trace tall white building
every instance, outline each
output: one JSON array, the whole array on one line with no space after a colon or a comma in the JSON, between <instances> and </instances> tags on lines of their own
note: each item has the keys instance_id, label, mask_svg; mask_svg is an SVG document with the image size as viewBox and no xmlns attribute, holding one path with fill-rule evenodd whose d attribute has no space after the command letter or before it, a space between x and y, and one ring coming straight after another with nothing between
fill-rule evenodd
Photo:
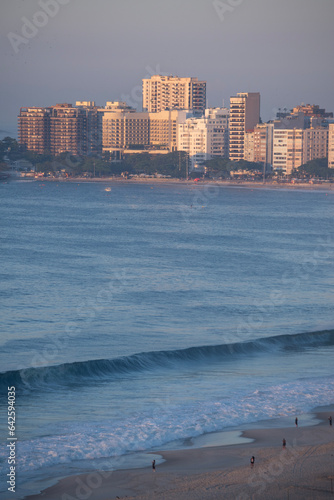
<instances>
[{"instance_id":1,"label":"tall white building","mask_svg":"<svg viewBox=\"0 0 334 500\"><path fill-rule=\"evenodd\" d=\"M303 162L303 129L274 129L273 144L273 169L284 174L290 175L293 169L298 168Z\"/></svg>"},{"instance_id":2,"label":"tall white building","mask_svg":"<svg viewBox=\"0 0 334 500\"><path fill-rule=\"evenodd\" d=\"M185 77L154 75L151 78L143 79L143 110L150 112L157 112L174 109L185 110L190 110L203 113L206 105L206 81L198 81L198 78L190 77Z\"/></svg>"},{"instance_id":3,"label":"tall white building","mask_svg":"<svg viewBox=\"0 0 334 500\"><path fill-rule=\"evenodd\" d=\"M205 110L204 118L206 121L208 133L208 153L210 154L211 158L216 157L228 157L228 134L229 112L228 108L209 108Z\"/></svg>"},{"instance_id":4,"label":"tall white building","mask_svg":"<svg viewBox=\"0 0 334 500\"><path fill-rule=\"evenodd\" d=\"M274 129L273 142L273 169L281 172L285 174L290 175L294 169L296 169L309 161L320 158L325 158L329 152L329 132L327 128L319 127L312 129Z\"/></svg>"},{"instance_id":5,"label":"tall white building","mask_svg":"<svg viewBox=\"0 0 334 500\"><path fill-rule=\"evenodd\" d=\"M260 93L238 93L237 96L230 97L230 108L229 131L229 158L233 161L237 161L245 159L244 156L244 149L245 135L246 131L252 130L260 121Z\"/></svg>"},{"instance_id":6,"label":"tall white building","mask_svg":"<svg viewBox=\"0 0 334 500\"><path fill-rule=\"evenodd\" d=\"M328 167L330 168L334 168L334 123L330 124L329 123L328 136Z\"/></svg>"},{"instance_id":7,"label":"tall white building","mask_svg":"<svg viewBox=\"0 0 334 500\"><path fill-rule=\"evenodd\" d=\"M200 118L193 117L186 119L184 123L179 123L178 140L178 150L185 151L189 154L190 160L190 168L193 169L196 164L201 164L215 157L228 157L228 124L229 110L226 108L211 108L205 110L205 114Z\"/></svg>"}]
</instances>

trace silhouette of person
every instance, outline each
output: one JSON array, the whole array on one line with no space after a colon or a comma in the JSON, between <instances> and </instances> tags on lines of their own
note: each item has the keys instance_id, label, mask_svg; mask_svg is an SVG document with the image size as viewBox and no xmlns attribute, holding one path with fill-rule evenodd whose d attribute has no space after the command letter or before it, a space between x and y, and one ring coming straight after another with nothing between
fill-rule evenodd
<instances>
[{"instance_id":1,"label":"silhouette of person","mask_svg":"<svg viewBox=\"0 0 334 500\"><path fill-rule=\"evenodd\" d=\"M282 443L283 444L283 448L287 447L286 446L286 441L284 437Z\"/></svg>"},{"instance_id":2,"label":"silhouette of person","mask_svg":"<svg viewBox=\"0 0 334 500\"><path fill-rule=\"evenodd\" d=\"M255 462L255 458L253 455L250 460L251 467L253 467Z\"/></svg>"},{"instance_id":3,"label":"silhouette of person","mask_svg":"<svg viewBox=\"0 0 334 500\"><path fill-rule=\"evenodd\" d=\"M329 425L332 426L332 419L331 415L328 419L329 421Z\"/></svg>"},{"instance_id":4,"label":"silhouette of person","mask_svg":"<svg viewBox=\"0 0 334 500\"><path fill-rule=\"evenodd\" d=\"M152 468L154 472L156 470L155 465L155 460L153 460L152 463Z\"/></svg>"},{"instance_id":5,"label":"silhouette of person","mask_svg":"<svg viewBox=\"0 0 334 500\"><path fill-rule=\"evenodd\" d=\"M296 416L295 420L295 424L297 428L298 426L298 419Z\"/></svg>"}]
</instances>

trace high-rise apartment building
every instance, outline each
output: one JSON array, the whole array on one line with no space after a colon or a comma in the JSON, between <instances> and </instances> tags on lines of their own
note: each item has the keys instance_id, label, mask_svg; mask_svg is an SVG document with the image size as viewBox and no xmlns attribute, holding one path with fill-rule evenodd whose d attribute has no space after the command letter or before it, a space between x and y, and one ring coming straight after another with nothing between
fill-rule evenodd
<instances>
[{"instance_id":1,"label":"high-rise apartment building","mask_svg":"<svg viewBox=\"0 0 334 500\"><path fill-rule=\"evenodd\" d=\"M208 139L207 128L204 119L188 118L184 123L179 125L179 150L188 152L190 160L190 169L192 170L196 164L200 164L211 158L208 152Z\"/></svg>"},{"instance_id":2,"label":"high-rise apartment building","mask_svg":"<svg viewBox=\"0 0 334 500\"><path fill-rule=\"evenodd\" d=\"M303 164L309 161L316 159L322 158L326 158L328 153L328 129L323 127L316 127L318 128L305 129L303 132Z\"/></svg>"},{"instance_id":3,"label":"high-rise apartment building","mask_svg":"<svg viewBox=\"0 0 334 500\"><path fill-rule=\"evenodd\" d=\"M161 111L177 109L182 110L191 110L194 112L204 113L206 105L206 81L198 81L198 78L188 77L181 78L176 76L167 76L155 75L150 78L143 79L143 110L156 113Z\"/></svg>"},{"instance_id":4,"label":"high-rise apartment building","mask_svg":"<svg viewBox=\"0 0 334 500\"><path fill-rule=\"evenodd\" d=\"M150 146L156 148L167 149L171 152L178 149L178 129L179 123L183 123L187 116L187 112L180 110L167 110L154 113L149 113L149 138Z\"/></svg>"},{"instance_id":5,"label":"high-rise apartment building","mask_svg":"<svg viewBox=\"0 0 334 500\"><path fill-rule=\"evenodd\" d=\"M244 149L244 160L258 163L267 168L272 166L273 158L273 135L274 125L271 123L265 123L263 124L259 124L252 130L245 132Z\"/></svg>"},{"instance_id":6,"label":"high-rise apartment building","mask_svg":"<svg viewBox=\"0 0 334 500\"><path fill-rule=\"evenodd\" d=\"M100 155L102 152L102 119L105 109L95 105L95 101L76 101L76 107L82 110L82 114L83 122L81 144L81 150L83 155Z\"/></svg>"},{"instance_id":7,"label":"high-rise apartment building","mask_svg":"<svg viewBox=\"0 0 334 500\"><path fill-rule=\"evenodd\" d=\"M328 133L328 167L330 168L334 168L334 123L330 123L332 124L329 124Z\"/></svg>"},{"instance_id":8,"label":"high-rise apartment building","mask_svg":"<svg viewBox=\"0 0 334 500\"><path fill-rule=\"evenodd\" d=\"M205 110L204 119L206 122L208 133L208 152L212 160L213 157L219 157L228 158L229 151L228 148L228 142L229 138L228 134L229 114L229 108L209 108Z\"/></svg>"},{"instance_id":9,"label":"high-rise apartment building","mask_svg":"<svg viewBox=\"0 0 334 500\"><path fill-rule=\"evenodd\" d=\"M326 158L329 151L329 132L327 128L320 127L313 129L274 129L273 152L273 169L289 175L300 166L312 160L320 158Z\"/></svg>"},{"instance_id":10,"label":"high-rise apartment building","mask_svg":"<svg viewBox=\"0 0 334 500\"><path fill-rule=\"evenodd\" d=\"M251 162L254 162L254 129L245 132L244 143L244 160Z\"/></svg>"},{"instance_id":11,"label":"high-rise apartment building","mask_svg":"<svg viewBox=\"0 0 334 500\"><path fill-rule=\"evenodd\" d=\"M55 106L45 107L21 107L18 119L19 143L25 146L27 150L33 151L40 154L47 152L56 155L66 152L76 155L100 154L102 150L102 120L101 109L95 106L94 101L76 101L76 108L69 104L58 104Z\"/></svg>"},{"instance_id":12,"label":"high-rise apartment building","mask_svg":"<svg viewBox=\"0 0 334 500\"><path fill-rule=\"evenodd\" d=\"M117 151L121 153L128 149L136 149L157 150L175 151L178 146L178 136L177 132L179 122L185 120L187 116L187 111L171 110L160 111L156 113L142 112L136 112L136 109L128 107L125 102L107 103L102 120L103 122L103 150L111 152Z\"/></svg>"},{"instance_id":13,"label":"high-rise apartment building","mask_svg":"<svg viewBox=\"0 0 334 500\"><path fill-rule=\"evenodd\" d=\"M259 124L254 128L254 162L256 162L266 166L267 167L272 166L273 160L273 137L274 125L271 123L265 123Z\"/></svg>"},{"instance_id":14,"label":"high-rise apartment building","mask_svg":"<svg viewBox=\"0 0 334 500\"><path fill-rule=\"evenodd\" d=\"M303 162L303 129L274 129L273 144L273 169L284 174L290 175L293 169L297 169Z\"/></svg>"},{"instance_id":15,"label":"high-rise apartment building","mask_svg":"<svg viewBox=\"0 0 334 500\"><path fill-rule=\"evenodd\" d=\"M194 168L196 164L200 164L215 157L228 157L228 122L229 110L226 108L211 108L205 110L204 116L200 118L191 117L186 119L184 123L179 123L179 129L178 150L185 151L189 154L190 160L190 168Z\"/></svg>"},{"instance_id":16,"label":"high-rise apartment building","mask_svg":"<svg viewBox=\"0 0 334 500\"><path fill-rule=\"evenodd\" d=\"M31 107L21 107L18 119L18 140L20 144L30 151L40 154L42 154L49 151L50 147L50 120L51 108Z\"/></svg>"},{"instance_id":17,"label":"high-rise apartment building","mask_svg":"<svg viewBox=\"0 0 334 500\"><path fill-rule=\"evenodd\" d=\"M74 155L84 154L85 147L84 142L85 114L82 109L72 107L72 104L62 103L51 107L50 126L50 154L57 155L68 152Z\"/></svg>"},{"instance_id":18,"label":"high-rise apartment building","mask_svg":"<svg viewBox=\"0 0 334 500\"><path fill-rule=\"evenodd\" d=\"M102 120L103 126L103 151L115 152L121 152L128 147L134 148L140 146L148 146L149 142L149 128L148 124L149 118L148 113L137 113L135 109L127 106L125 102L107 102Z\"/></svg>"},{"instance_id":19,"label":"high-rise apartment building","mask_svg":"<svg viewBox=\"0 0 334 500\"><path fill-rule=\"evenodd\" d=\"M260 93L238 93L237 95L230 98L229 140L229 156L232 161L244 160L244 150L245 132L248 130L252 130L260 121Z\"/></svg>"}]
</instances>

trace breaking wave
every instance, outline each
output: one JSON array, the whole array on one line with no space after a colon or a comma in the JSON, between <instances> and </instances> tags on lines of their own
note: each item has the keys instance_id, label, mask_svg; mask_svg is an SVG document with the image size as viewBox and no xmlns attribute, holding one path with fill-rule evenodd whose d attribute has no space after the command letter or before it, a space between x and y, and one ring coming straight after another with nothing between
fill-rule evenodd
<instances>
[{"instance_id":1,"label":"breaking wave","mask_svg":"<svg viewBox=\"0 0 334 500\"><path fill-rule=\"evenodd\" d=\"M67 387L93 383L98 380L105 381L115 378L147 371L161 369L180 369L194 363L204 365L213 361L223 363L238 357L260 355L264 353L276 353L290 351L300 351L334 345L334 330L288 335L283 335L235 343L193 347L176 350L172 350L145 352L112 359L99 359L68 363L52 366L34 367L0 373L0 386L5 387L13 385L28 390L36 388L40 390L44 387L49 389L53 386Z\"/></svg>"}]
</instances>

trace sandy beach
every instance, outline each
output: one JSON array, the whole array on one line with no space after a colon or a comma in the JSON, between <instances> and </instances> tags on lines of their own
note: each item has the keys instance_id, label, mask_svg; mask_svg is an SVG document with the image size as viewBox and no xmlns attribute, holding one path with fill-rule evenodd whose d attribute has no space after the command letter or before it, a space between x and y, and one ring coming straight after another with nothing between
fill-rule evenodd
<instances>
[{"instance_id":1,"label":"sandy beach","mask_svg":"<svg viewBox=\"0 0 334 500\"><path fill-rule=\"evenodd\" d=\"M130 184L134 183L145 184L181 185L204 186L209 185L225 187L260 189L276 189L317 190L334 191L334 182L321 182L317 183L303 182L294 183L292 182L280 182L268 180L264 182L258 181L236 180L223 180L201 179L198 181L182 179L172 178L146 177L135 176L128 179L113 176L115 177L97 177L93 178L81 177L60 178L52 177L26 178L20 178L19 181L33 181L46 182L65 183L69 182L74 183L89 183L93 182L99 183L116 184L123 183Z\"/></svg>"},{"instance_id":2,"label":"sandy beach","mask_svg":"<svg viewBox=\"0 0 334 500\"><path fill-rule=\"evenodd\" d=\"M166 461L156 467L155 473L150 466L146 468L110 472L96 471L78 476L67 477L38 495L26 497L27 500L68 500L72 499L109 500L117 499L158 500L231 499L235 500L258 499L292 499L297 500L334 498L334 427L329 425L328 417L333 414L334 406L317 411L316 417L321 422L316 425L303 427L303 414L299 418L299 424L296 428L293 418L291 427L278 428L254 429L242 432L244 437L252 438L252 443L158 452ZM254 466L249 465L251 456L256 457ZM286 438L286 448L282 446L282 438Z\"/></svg>"}]
</instances>

